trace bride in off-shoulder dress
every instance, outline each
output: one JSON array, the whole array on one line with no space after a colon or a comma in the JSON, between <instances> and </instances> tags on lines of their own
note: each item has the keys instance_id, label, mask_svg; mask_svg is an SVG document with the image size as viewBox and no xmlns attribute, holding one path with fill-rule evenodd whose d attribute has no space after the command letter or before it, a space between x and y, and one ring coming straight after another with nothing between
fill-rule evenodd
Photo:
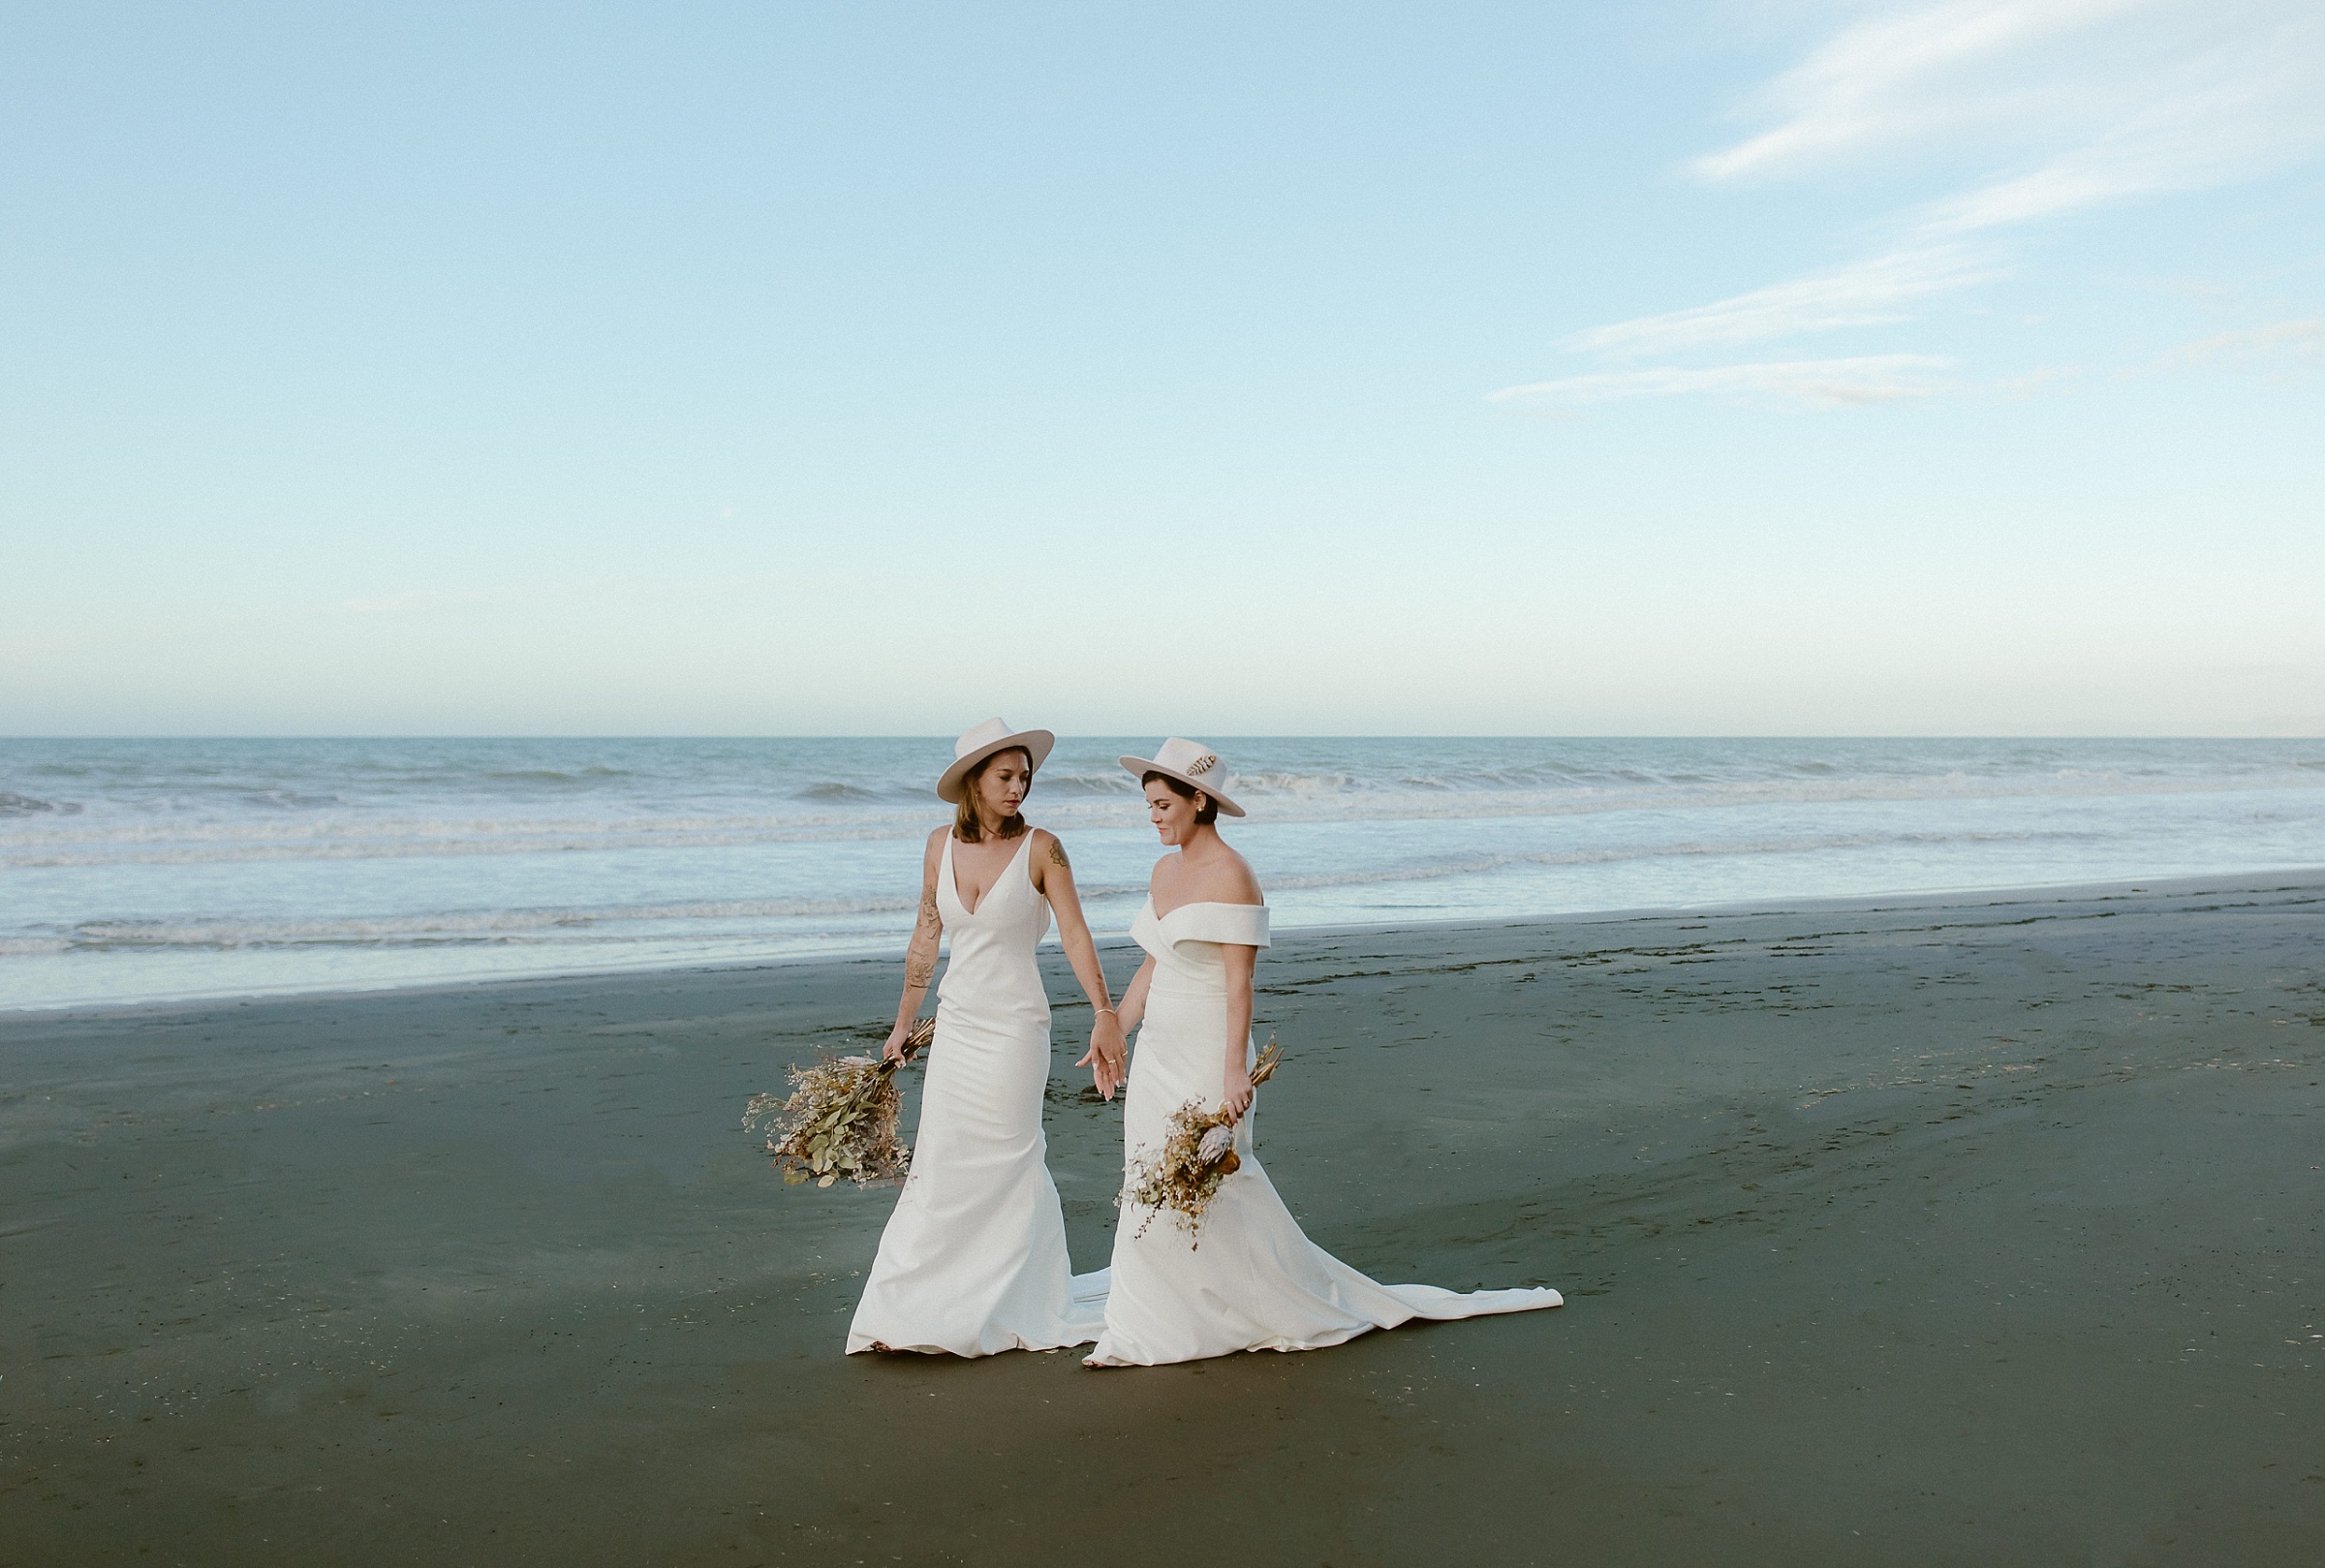
<instances>
[{"instance_id":1,"label":"bride in off-shoulder dress","mask_svg":"<svg viewBox=\"0 0 2325 1568\"><path fill-rule=\"evenodd\" d=\"M1103 1333L1087 1361L1097 1367L1173 1363L1257 1349L1291 1351L1328 1346L1415 1318L1449 1319L1558 1307L1564 1300L1556 1289L1504 1289L1463 1294L1424 1284L1380 1285L1308 1241L1256 1158L1253 1148L1251 985L1257 950L1269 945L1269 915L1247 865L1218 837L1216 815L1244 815L1221 790L1224 770L1211 750L1174 737L1149 758L1121 759L1145 784L1151 815L1164 843L1179 848L1157 865L1151 895L1132 929L1148 957L1120 1005L1122 1024L1138 1030L1131 1061L1126 1114L1126 1173L1147 1158L1165 1140L1169 1116L1189 1100L1236 1112L1233 1145L1241 1166L1221 1184L1193 1237L1167 1214L1124 1201L1115 1238Z\"/></svg>"}]
</instances>

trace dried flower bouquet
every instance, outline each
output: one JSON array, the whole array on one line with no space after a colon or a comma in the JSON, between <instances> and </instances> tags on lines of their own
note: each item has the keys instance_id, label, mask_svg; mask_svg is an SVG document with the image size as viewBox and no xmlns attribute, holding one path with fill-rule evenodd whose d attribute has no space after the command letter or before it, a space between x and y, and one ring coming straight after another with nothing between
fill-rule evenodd
<instances>
[{"instance_id":1,"label":"dried flower bouquet","mask_svg":"<svg viewBox=\"0 0 2325 1568\"><path fill-rule=\"evenodd\" d=\"M815 1066L790 1068L791 1091L787 1098L761 1093L749 1101L743 1120L745 1128L767 1131L766 1147L789 1185L814 1179L820 1187L829 1187L843 1175L863 1185L903 1181L912 1153L898 1132L902 1098L893 1077L901 1061L862 1055L825 1056ZM934 1018L917 1021L903 1039L903 1061L910 1061L933 1039Z\"/></svg>"},{"instance_id":2,"label":"dried flower bouquet","mask_svg":"<svg viewBox=\"0 0 2325 1568\"><path fill-rule=\"evenodd\" d=\"M1202 1214L1224 1180L1240 1168L1240 1156L1232 1150L1233 1125L1224 1109L1205 1110L1199 1101L1190 1100L1169 1116L1166 1136L1158 1153L1132 1167L1120 1201L1147 1208L1136 1234L1142 1235L1157 1214L1169 1210L1181 1226L1198 1239ZM1272 1036L1252 1066L1251 1081L1256 1088L1274 1074L1283 1053Z\"/></svg>"}]
</instances>

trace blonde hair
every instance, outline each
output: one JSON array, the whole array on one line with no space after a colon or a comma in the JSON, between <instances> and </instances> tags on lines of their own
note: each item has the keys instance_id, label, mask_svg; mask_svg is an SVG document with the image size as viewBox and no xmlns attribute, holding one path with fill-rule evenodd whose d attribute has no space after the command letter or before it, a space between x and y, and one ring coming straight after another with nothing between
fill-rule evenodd
<instances>
[{"instance_id":1,"label":"blonde hair","mask_svg":"<svg viewBox=\"0 0 2325 1568\"><path fill-rule=\"evenodd\" d=\"M985 770L1002 756L1014 753L1024 757L1028 767L1028 794L1032 784L1032 757L1029 751L1021 747L1009 747L997 752L976 763L962 776L960 800L957 806L954 834L962 843L982 843L983 832L976 805L978 784ZM1006 842L1025 832L1027 825L1021 813L1010 816L999 825L998 838Z\"/></svg>"}]
</instances>

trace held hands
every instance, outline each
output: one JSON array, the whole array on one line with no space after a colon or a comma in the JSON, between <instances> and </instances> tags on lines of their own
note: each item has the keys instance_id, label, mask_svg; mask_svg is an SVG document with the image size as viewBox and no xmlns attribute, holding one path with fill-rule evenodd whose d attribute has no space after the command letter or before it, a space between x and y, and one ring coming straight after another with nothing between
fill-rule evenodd
<instances>
[{"instance_id":1,"label":"held hands","mask_svg":"<svg viewBox=\"0 0 2325 1568\"><path fill-rule=\"evenodd\" d=\"M1228 1062L1224 1077L1223 1109L1230 1125L1239 1121L1252 1105L1255 1094L1254 1085L1245 1062L1239 1057Z\"/></svg>"},{"instance_id":2,"label":"held hands","mask_svg":"<svg viewBox=\"0 0 2325 1568\"><path fill-rule=\"evenodd\" d=\"M1105 1099L1112 1100L1117 1090L1127 1080L1127 1053L1123 1032L1117 1014L1110 1009L1098 1012L1093 1027L1090 1048L1075 1064L1092 1066L1095 1086Z\"/></svg>"}]
</instances>

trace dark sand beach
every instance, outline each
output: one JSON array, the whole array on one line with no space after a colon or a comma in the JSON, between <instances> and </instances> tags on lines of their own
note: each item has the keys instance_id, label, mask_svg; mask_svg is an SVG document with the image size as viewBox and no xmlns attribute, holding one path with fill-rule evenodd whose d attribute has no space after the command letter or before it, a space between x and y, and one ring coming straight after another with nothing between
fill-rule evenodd
<instances>
[{"instance_id":1,"label":"dark sand beach","mask_svg":"<svg viewBox=\"0 0 2325 1568\"><path fill-rule=\"evenodd\" d=\"M1064 1353L963 1362L840 1356L845 1325L894 1192L785 1188L736 1122L744 1102L842 1030L870 1028L893 1006L894 960L667 972L0 1018L0 1560L10 1564L1488 1563L2289 1564L2318 1561L2325 1526L2325 873L2149 886L1289 938L1261 963L1259 1012L1290 1057L1259 1103L1261 1154L1315 1240L1383 1280L1565 1288L1564 1310L1380 1333L1335 1350L1098 1374ZM1079 1267L1100 1263L1110 1231L1120 1119L1071 1069L1088 1014L1060 1006L1049 1136Z\"/></svg>"}]
</instances>

